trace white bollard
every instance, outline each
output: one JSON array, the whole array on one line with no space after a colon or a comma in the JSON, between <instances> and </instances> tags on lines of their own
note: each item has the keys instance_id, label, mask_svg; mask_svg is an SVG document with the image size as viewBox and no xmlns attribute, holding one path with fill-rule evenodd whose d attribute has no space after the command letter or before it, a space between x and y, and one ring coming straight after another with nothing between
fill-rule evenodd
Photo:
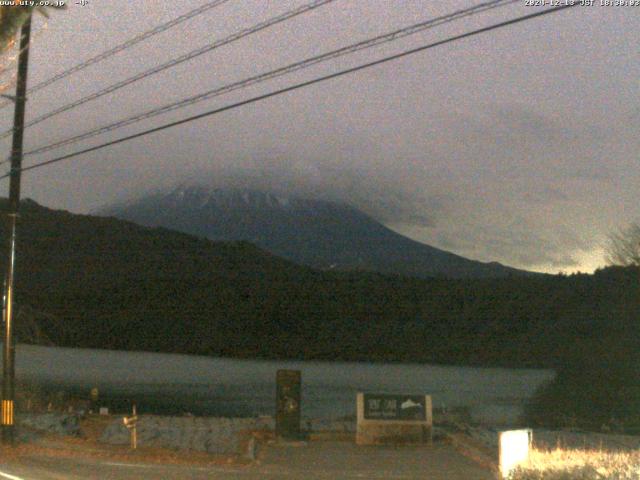
<instances>
[{"instance_id":1,"label":"white bollard","mask_svg":"<svg viewBox=\"0 0 640 480\"><path fill-rule=\"evenodd\" d=\"M512 470L528 461L532 438L532 431L528 429L505 431L499 433L499 461L500 473L504 479L508 478Z\"/></svg>"}]
</instances>

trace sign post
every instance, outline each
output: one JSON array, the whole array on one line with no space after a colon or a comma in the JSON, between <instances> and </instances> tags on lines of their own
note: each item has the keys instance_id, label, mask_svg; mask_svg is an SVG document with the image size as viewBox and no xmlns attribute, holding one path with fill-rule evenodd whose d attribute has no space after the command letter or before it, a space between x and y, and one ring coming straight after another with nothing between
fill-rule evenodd
<instances>
[{"instance_id":1,"label":"sign post","mask_svg":"<svg viewBox=\"0 0 640 480\"><path fill-rule=\"evenodd\" d=\"M276 376L276 436L283 439L296 440L300 439L301 433L300 422L301 424L301 372L298 370L278 370Z\"/></svg>"},{"instance_id":2,"label":"sign post","mask_svg":"<svg viewBox=\"0 0 640 480\"><path fill-rule=\"evenodd\" d=\"M99 390L97 387L93 387L90 391L90 413L95 413L98 409Z\"/></svg>"},{"instance_id":3,"label":"sign post","mask_svg":"<svg viewBox=\"0 0 640 480\"><path fill-rule=\"evenodd\" d=\"M135 403L132 409L132 417L123 417L123 422L126 428L129 429L131 438L131 447L133 450L137 449L137 424L138 418Z\"/></svg>"}]
</instances>

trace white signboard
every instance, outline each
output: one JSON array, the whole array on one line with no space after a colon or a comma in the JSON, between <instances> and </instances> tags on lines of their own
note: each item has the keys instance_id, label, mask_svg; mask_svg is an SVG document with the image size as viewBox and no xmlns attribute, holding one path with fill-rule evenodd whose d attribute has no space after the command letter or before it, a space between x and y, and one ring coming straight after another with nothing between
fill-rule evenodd
<instances>
[{"instance_id":1,"label":"white signboard","mask_svg":"<svg viewBox=\"0 0 640 480\"><path fill-rule=\"evenodd\" d=\"M361 445L382 444L417 443L432 443L432 404L430 395L416 395L360 393L357 396L357 422L356 443Z\"/></svg>"}]
</instances>

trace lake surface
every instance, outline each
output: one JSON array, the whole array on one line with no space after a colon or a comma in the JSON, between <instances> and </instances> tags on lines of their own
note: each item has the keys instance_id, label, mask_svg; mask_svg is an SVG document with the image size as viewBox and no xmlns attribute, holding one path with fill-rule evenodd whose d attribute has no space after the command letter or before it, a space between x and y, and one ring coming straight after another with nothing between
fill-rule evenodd
<instances>
[{"instance_id":1,"label":"lake surface","mask_svg":"<svg viewBox=\"0 0 640 480\"><path fill-rule=\"evenodd\" d=\"M243 416L272 415L274 411L275 377L277 369L296 369L302 371L302 413L304 417L333 419L355 415L355 395L359 392L432 394L434 408L468 407L476 420L492 424L512 424L521 411L523 403L544 382L553 378L554 372L547 370L458 367L415 364L382 364L347 362L265 361L213 358L183 355L31 346L19 344L16 349L16 373L18 381L37 382L56 390L68 390L88 398L91 387L99 387L101 400L114 408L124 408L134 400L142 413L191 413L199 415Z\"/></svg>"}]
</instances>

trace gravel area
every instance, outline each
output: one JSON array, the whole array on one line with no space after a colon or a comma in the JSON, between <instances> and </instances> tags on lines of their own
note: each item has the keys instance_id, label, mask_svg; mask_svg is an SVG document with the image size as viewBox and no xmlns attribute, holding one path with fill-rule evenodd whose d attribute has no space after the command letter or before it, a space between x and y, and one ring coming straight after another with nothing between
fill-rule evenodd
<instances>
[{"instance_id":1,"label":"gravel area","mask_svg":"<svg viewBox=\"0 0 640 480\"><path fill-rule=\"evenodd\" d=\"M355 419L341 420L315 419L303 419L301 423L303 429L312 432L328 432L351 433L356 433L356 423Z\"/></svg>"}]
</instances>

